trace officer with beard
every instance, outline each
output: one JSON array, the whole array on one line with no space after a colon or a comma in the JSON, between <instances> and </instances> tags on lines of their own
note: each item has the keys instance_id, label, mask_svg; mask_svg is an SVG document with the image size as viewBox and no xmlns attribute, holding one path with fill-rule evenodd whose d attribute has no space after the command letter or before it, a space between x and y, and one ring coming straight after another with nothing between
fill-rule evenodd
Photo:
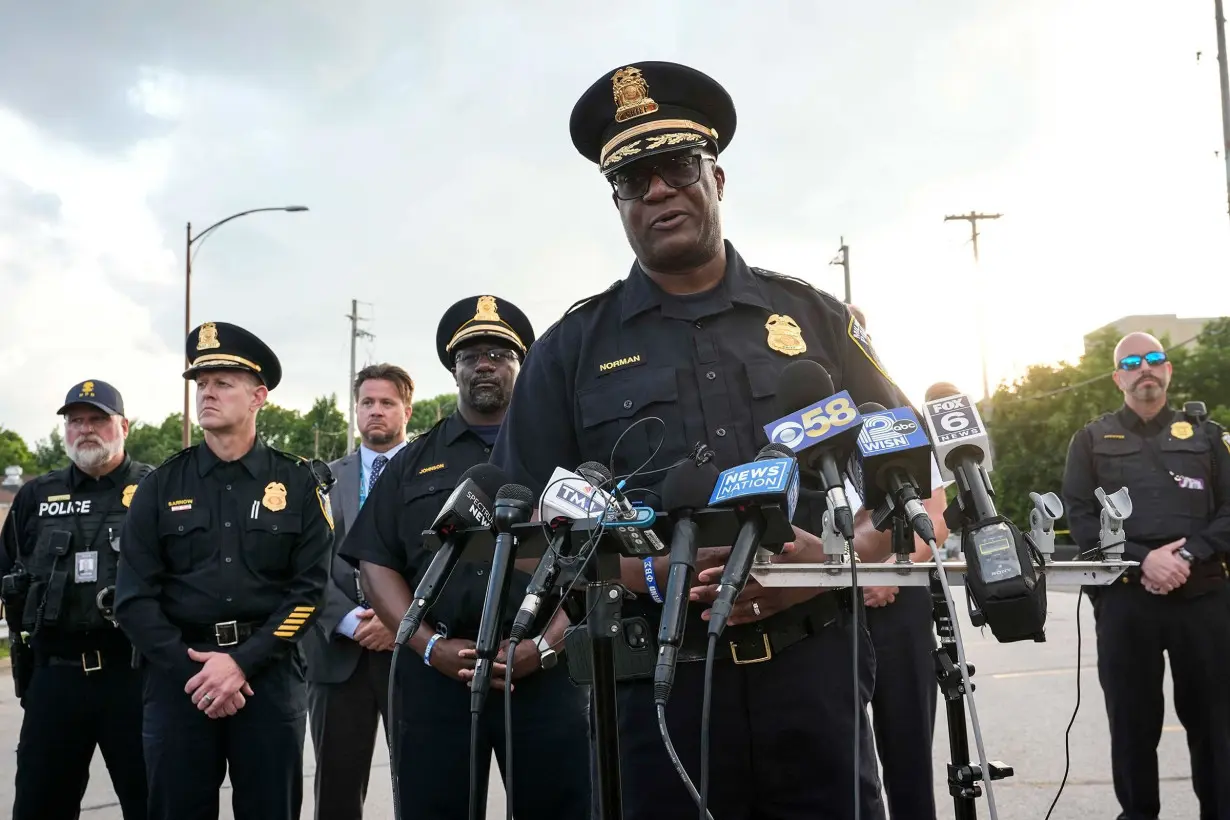
<instances>
[{"instance_id":1,"label":"officer with beard","mask_svg":"<svg viewBox=\"0 0 1230 820\"><path fill-rule=\"evenodd\" d=\"M447 309L437 328L437 350L442 365L452 372L458 388L457 410L403 448L386 466L338 553L360 567L361 585L374 611L395 632L432 558L421 539L463 475L470 467L487 461L510 402L521 361L535 338L531 323L515 305L487 294L463 299ZM470 684L476 663L475 642L481 617L490 564L462 563L456 567L420 626L396 660L395 776L401 816L433 820L464 820L468 816L470 772ZM561 613L534 639L518 643L514 660L515 702L512 712L515 757L512 807L517 817L585 820L590 804L584 692L571 684L556 654L567 622ZM484 803L492 747L502 772L506 769L504 719L505 644L500 648L478 734L480 768L475 779L481 807ZM499 633L508 634L537 559L516 562Z\"/></svg>"},{"instance_id":2,"label":"officer with beard","mask_svg":"<svg viewBox=\"0 0 1230 820\"><path fill-rule=\"evenodd\" d=\"M0 561L6 616L12 638L13 672L24 713L18 744L14 820L54 820L77 818L96 744L105 759L125 820L146 818L146 773L142 756L141 678L131 665L132 646L115 624L112 612L121 528L141 479L153 468L134 461L124 452L128 426L120 393L105 381L89 380L72 387L58 413L64 417L64 442L71 464L33 479L20 488L0 535Z\"/></svg>"},{"instance_id":3,"label":"officer with beard","mask_svg":"<svg viewBox=\"0 0 1230 820\"><path fill-rule=\"evenodd\" d=\"M1123 337L1115 348L1113 380L1124 395L1124 406L1091 422L1071 438L1062 491L1073 538L1084 554L1099 545L1100 507L1093 492L1099 487L1109 494L1128 487L1134 511L1125 522L1124 558L1141 562L1114 583L1091 594L1096 624L1099 679L1104 692L1111 738L1111 758L1115 792L1126 820L1160 816L1157 748L1163 727L1165 654L1169 660L1176 714L1186 733L1191 759L1192 785L1201 806L1200 818L1230 818L1230 700L1224 691L1230 675L1230 619L1224 561L1230 547L1230 437L1221 426L1202 416L1169 407L1167 393L1174 370L1159 340L1140 331Z\"/></svg>"}]
</instances>

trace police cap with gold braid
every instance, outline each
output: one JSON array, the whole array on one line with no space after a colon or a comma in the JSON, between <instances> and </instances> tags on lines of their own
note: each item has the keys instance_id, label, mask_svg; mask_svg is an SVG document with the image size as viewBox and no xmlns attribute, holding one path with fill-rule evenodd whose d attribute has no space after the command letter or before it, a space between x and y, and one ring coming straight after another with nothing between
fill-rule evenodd
<instances>
[{"instance_id":1,"label":"police cap with gold braid","mask_svg":"<svg viewBox=\"0 0 1230 820\"><path fill-rule=\"evenodd\" d=\"M223 322L206 322L194 329L188 336L186 342L186 353L189 366L183 373L184 379L194 379L199 372L216 369L234 369L245 370L256 375L269 390L273 390L280 382L282 374L280 362L270 347L250 332L236 325Z\"/></svg>"},{"instance_id":2,"label":"police cap with gold braid","mask_svg":"<svg viewBox=\"0 0 1230 820\"><path fill-rule=\"evenodd\" d=\"M453 371L456 351L470 342L482 340L506 344L523 357L535 338L533 327L523 312L512 303L490 295L481 295L464 298L455 303L445 312L438 325L436 342L439 358L446 369Z\"/></svg>"},{"instance_id":3,"label":"police cap with gold braid","mask_svg":"<svg viewBox=\"0 0 1230 820\"><path fill-rule=\"evenodd\" d=\"M605 176L626 164L655 154L696 147L707 142L718 152L725 150L735 134L736 116L733 101L724 88L704 73L680 64L650 61L627 65L606 73L585 92L574 106L570 121L571 140L581 154L598 165Z\"/></svg>"}]
</instances>

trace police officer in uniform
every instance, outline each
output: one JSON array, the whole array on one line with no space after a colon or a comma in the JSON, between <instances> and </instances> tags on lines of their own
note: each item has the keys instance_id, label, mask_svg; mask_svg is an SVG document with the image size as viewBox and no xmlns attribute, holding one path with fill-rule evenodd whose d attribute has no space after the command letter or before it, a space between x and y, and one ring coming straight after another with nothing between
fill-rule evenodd
<instances>
[{"instance_id":1,"label":"police officer in uniform","mask_svg":"<svg viewBox=\"0 0 1230 820\"><path fill-rule=\"evenodd\" d=\"M59 411L65 422L65 445L71 464L33 479L20 488L3 526L0 571L12 650L13 671L24 714L18 745L14 820L57 820L77 817L96 744L106 761L125 820L146 818L146 776L141 754L141 681L131 666L131 645L115 624L112 612L122 525L140 480L153 468L132 460L124 451L128 425L120 392L103 381L89 380L72 387Z\"/></svg>"},{"instance_id":2,"label":"police officer in uniform","mask_svg":"<svg viewBox=\"0 0 1230 820\"><path fill-rule=\"evenodd\" d=\"M573 145L603 173L636 259L627 277L570 310L530 351L491 461L514 480L541 491L555 466L600 460L618 477L642 470L666 470L703 440L715 450L719 469L752 461L767 441L762 426L782 416L776 398L778 374L792 361L814 359L858 402L875 401L890 407L907 403L875 359L864 330L839 301L802 281L751 267L722 235L719 210L726 177L716 154L729 146L736 124L734 104L719 83L691 67L647 61L603 74L577 102L570 117ZM856 638L839 597L816 589L768 589L751 580L736 604L721 641L713 679L710 804L716 817L803 818L852 816L855 770L859 773L862 818L884 817L866 708L873 680L873 657L865 629ZM696 809L666 754L658 729L650 679L619 683L619 735L624 817L631 819L690 816ZM683 764L698 783L700 725L708 608L722 567L711 565L699 573L666 721ZM646 615L655 634L659 608L647 593L649 580L669 574L665 557L650 563L623 558L621 583L640 594L624 615ZM794 560L820 561L822 501L804 498L797 512ZM852 644L860 640L862 710L857 711L849 670ZM656 492L663 477L660 472L628 482ZM852 760L853 732L861 733L861 759Z\"/></svg>"},{"instance_id":3,"label":"police officer in uniform","mask_svg":"<svg viewBox=\"0 0 1230 820\"><path fill-rule=\"evenodd\" d=\"M327 467L268 447L256 434L256 415L281 378L281 365L271 349L250 332L231 324L208 322L191 331L186 346L189 365L183 376L196 382L197 413L205 441L175 454L147 477L136 496L125 527L116 598L116 616L145 663L144 753L149 775L149 816L161 820L202 820L219 817L219 790L229 767L235 820L299 820L307 701L303 656L299 644L323 604L332 555L333 525L327 495L332 479Z\"/></svg>"},{"instance_id":4,"label":"police officer in uniform","mask_svg":"<svg viewBox=\"0 0 1230 820\"><path fill-rule=\"evenodd\" d=\"M521 310L507 300L485 294L460 300L446 311L437 326L437 350L442 365L452 372L458 389L457 410L408 444L389 462L338 553L360 567L361 583L374 610L390 629L396 630L432 557L420 541L464 472L478 463L486 463L509 404L522 360L534 339L533 327ZM403 816L426 820L463 820L468 817L470 770L470 684L476 660L475 645L491 565L462 562L455 569L407 647L399 651L395 671L398 691L396 734L398 792ZM584 693L572 686L557 658L567 620L562 615L546 626L543 613L534 639L519 642L514 660L515 692L512 711L515 758L512 806L517 817L580 820L588 817L589 799ZM476 777L484 806L491 748L502 771L506 768L503 696L505 647L501 647L480 726L482 769ZM500 632L507 636L537 559L517 561Z\"/></svg>"},{"instance_id":5,"label":"police officer in uniform","mask_svg":"<svg viewBox=\"0 0 1230 820\"><path fill-rule=\"evenodd\" d=\"M1134 509L1125 523L1125 559L1141 562L1113 584L1093 591L1100 681L1104 692L1110 728L1113 776L1116 795L1127 820L1157 819L1160 809L1157 750L1164 718L1163 651L1169 656L1176 712L1186 732L1191 757L1192 784L1201 805L1201 818L1230 819L1230 699L1224 695L1230 677L1230 614L1223 562L1230 548L1230 438L1219 424L1169 408L1166 399L1173 368L1158 340L1144 332L1126 335L1116 346L1114 380L1124 395L1124 406L1091 422L1071 438L1062 492L1073 537L1083 552L1098 548L1100 508L1093 491L1099 486L1108 494L1128 486Z\"/></svg>"}]
</instances>

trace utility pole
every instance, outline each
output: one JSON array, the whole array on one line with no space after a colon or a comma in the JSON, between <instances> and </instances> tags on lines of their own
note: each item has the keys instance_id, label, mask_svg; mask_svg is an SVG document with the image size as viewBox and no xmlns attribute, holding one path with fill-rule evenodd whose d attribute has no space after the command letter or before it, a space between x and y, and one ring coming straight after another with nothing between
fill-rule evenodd
<instances>
[{"instance_id":1,"label":"utility pole","mask_svg":"<svg viewBox=\"0 0 1230 820\"><path fill-rule=\"evenodd\" d=\"M360 337L372 339L374 335L369 332L358 327L359 317L357 308L358 304L357 300L352 299L351 313L345 318L351 319L350 344L350 365L348 386L346 392L348 407L348 424L345 454L353 453L355 433L355 405L353 393L353 386L356 375L356 353L357 341ZM319 434L317 430L317 441Z\"/></svg>"},{"instance_id":2,"label":"utility pole","mask_svg":"<svg viewBox=\"0 0 1230 820\"><path fill-rule=\"evenodd\" d=\"M318 425L313 425L314 439L314 448L313 459L319 459L320 451L320 430Z\"/></svg>"},{"instance_id":3,"label":"utility pole","mask_svg":"<svg viewBox=\"0 0 1230 820\"><path fill-rule=\"evenodd\" d=\"M989 383L987 369L984 310L983 301L980 297L977 314L977 321L980 349L983 392L983 402L989 400ZM993 220L1000 218L1003 214L985 214L972 211L968 214L956 215L948 215L943 218L945 222L956 220L964 220L970 222L974 261L976 268L979 262L977 221L985 219ZM979 276L979 291L980 295L984 287Z\"/></svg>"},{"instance_id":4,"label":"utility pole","mask_svg":"<svg viewBox=\"0 0 1230 820\"><path fill-rule=\"evenodd\" d=\"M844 300L846 304L851 304L851 285L849 261L849 247L844 241L844 235L840 241L839 256L830 261L829 265L838 265L842 266L844 273Z\"/></svg>"},{"instance_id":5,"label":"utility pole","mask_svg":"<svg viewBox=\"0 0 1230 820\"><path fill-rule=\"evenodd\" d=\"M1223 156L1226 164L1227 180L1228 213L1230 213L1230 77L1228 77L1225 28L1225 20L1222 0L1215 0L1215 15L1217 30L1217 40L1223 134Z\"/></svg>"}]
</instances>

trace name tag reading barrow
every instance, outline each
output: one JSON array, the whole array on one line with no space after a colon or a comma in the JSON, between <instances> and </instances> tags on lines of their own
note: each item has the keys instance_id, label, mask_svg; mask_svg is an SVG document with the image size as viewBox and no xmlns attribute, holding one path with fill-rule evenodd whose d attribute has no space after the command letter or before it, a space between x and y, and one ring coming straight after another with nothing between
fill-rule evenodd
<instances>
[{"instance_id":1,"label":"name tag reading barrow","mask_svg":"<svg viewBox=\"0 0 1230 820\"><path fill-rule=\"evenodd\" d=\"M95 551L84 551L76 554L75 559L75 568L74 581L77 583L92 583L97 582L97 559L98 553Z\"/></svg>"}]
</instances>

